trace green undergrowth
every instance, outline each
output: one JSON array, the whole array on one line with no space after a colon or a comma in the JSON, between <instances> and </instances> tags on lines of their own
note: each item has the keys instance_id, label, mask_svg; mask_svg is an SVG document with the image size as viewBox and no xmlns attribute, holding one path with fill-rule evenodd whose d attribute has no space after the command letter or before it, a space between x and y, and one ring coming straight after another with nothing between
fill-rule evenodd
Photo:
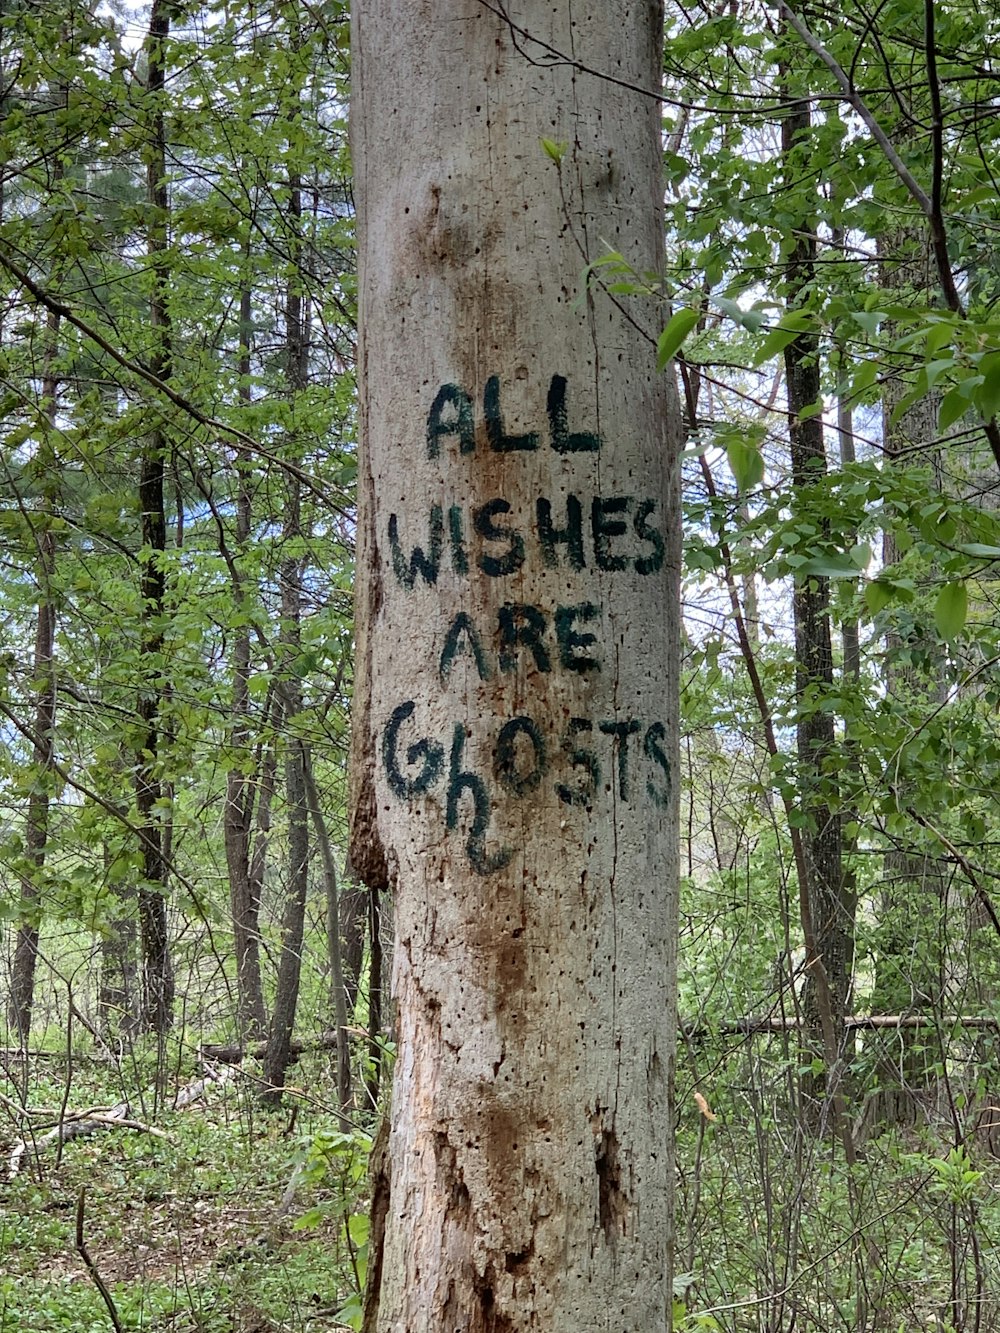
<instances>
[{"instance_id":1,"label":"green undergrowth","mask_svg":"<svg viewBox=\"0 0 1000 1333\"><path fill-rule=\"evenodd\" d=\"M848 1124L855 1161L846 1165L844 1139L829 1126L801 1125L789 1106L775 1070L745 1048L736 1058L699 1052L708 1074L694 1083L680 1079L680 1123L677 1144L677 1207L675 1319L676 1333L789 1333L803 1327L839 1333L987 1333L1000 1328L1000 1170L991 1133L992 1105L985 1106L986 1120L970 1108L956 1107L955 1118L925 1114L920 1124L864 1127L858 1117Z\"/></svg>"},{"instance_id":2,"label":"green undergrowth","mask_svg":"<svg viewBox=\"0 0 1000 1333\"><path fill-rule=\"evenodd\" d=\"M131 1333L315 1333L357 1324L359 1286L363 1283L367 1222L364 1211L370 1124L358 1123L345 1134L336 1121L325 1059L311 1056L291 1071L292 1090L280 1112L261 1110L252 1069L206 1091L204 1098L184 1110L169 1110L176 1090L198 1075L190 1061L174 1060L160 1098L153 1094L152 1070L144 1060L129 1070L81 1059L68 1077L64 1059L39 1059L0 1072L0 1162L0 1333L102 1333L113 1328L111 1314L77 1245L77 1219L82 1200L82 1243L110 1294L122 1328ZM29 1144L17 1178L6 1181L9 1157L26 1120L17 1108L74 1112L113 1105L124 1099L144 1129L110 1128L67 1142L61 1150L40 1140L56 1117L37 1119L37 1151Z\"/></svg>"}]
</instances>

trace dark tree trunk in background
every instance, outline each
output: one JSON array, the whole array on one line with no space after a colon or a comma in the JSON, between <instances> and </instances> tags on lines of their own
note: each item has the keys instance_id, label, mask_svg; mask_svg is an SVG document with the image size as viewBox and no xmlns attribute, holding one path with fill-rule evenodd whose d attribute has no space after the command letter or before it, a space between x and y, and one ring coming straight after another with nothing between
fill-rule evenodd
<instances>
[{"instance_id":1,"label":"dark tree trunk in background","mask_svg":"<svg viewBox=\"0 0 1000 1333\"><path fill-rule=\"evenodd\" d=\"M54 658L57 615L51 582L55 573L56 542L52 524L59 483L59 461L56 449L59 381L57 365L60 335L60 315L50 310L46 322L39 417L42 428L34 463L41 490L41 507L32 522L37 593L32 689L34 697L32 777L25 826L25 858L30 869L20 877L19 916L8 1005L8 1023L19 1046L26 1050L30 1034L39 943L40 881L44 869L52 796L56 702L56 680ZM63 176L62 167L56 166L57 179Z\"/></svg>"},{"instance_id":2,"label":"dark tree trunk in background","mask_svg":"<svg viewBox=\"0 0 1000 1333\"><path fill-rule=\"evenodd\" d=\"M804 822L802 837L805 883L800 885L800 897L809 958L804 1006L818 1041L824 1022L821 1010L828 1006L833 1029L827 1033L839 1055L853 956L854 904L845 894L842 866L842 835L836 800L838 757L834 715L821 705L832 693L834 677L828 579L812 576L796 579L793 597L796 673L798 803ZM796 493L822 482L827 470L822 414L816 413L803 419L802 412L822 397L819 338L808 332L799 334L784 350L792 480ZM806 303L816 278L814 218L801 218L787 258L785 276L787 306L791 309ZM807 143L811 124L808 103L792 103L781 122L782 152L789 179L797 176L799 152ZM826 982L828 995L819 994Z\"/></svg>"},{"instance_id":3,"label":"dark tree trunk in background","mask_svg":"<svg viewBox=\"0 0 1000 1333\"><path fill-rule=\"evenodd\" d=\"M349 1015L353 1013L358 999L364 955L364 945L368 913L368 892L364 886L356 882L352 865L349 858L343 876L344 883L340 895L340 925L343 944L342 958L345 990Z\"/></svg>"},{"instance_id":4,"label":"dark tree trunk in background","mask_svg":"<svg viewBox=\"0 0 1000 1333\"><path fill-rule=\"evenodd\" d=\"M140 460L139 494L142 538L140 655L142 676L137 707L141 736L136 755L136 791L143 873L138 896L139 922L143 964L141 1021L144 1028L163 1035L173 1022L174 978L170 957L167 909L168 869L163 850L161 704L167 688L164 625L166 613L166 525L164 486L167 440L158 405L150 408L154 421L147 434ZM149 213L147 245L154 287L150 303L150 371L165 382L171 378L171 336L167 305L169 201L166 176L165 99L165 49L173 6L165 0L153 0L147 44L147 194Z\"/></svg>"},{"instance_id":5,"label":"dark tree trunk in background","mask_svg":"<svg viewBox=\"0 0 1000 1333\"><path fill-rule=\"evenodd\" d=\"M232 568L233 598L240 615L233 648L232 717L230 727L230 747L237 760L227 775L224 829L237 974L240 1040L244 1042L263 1035L266 1019L260 964L259 896L251 876L251 838L254 818L255 764L251 747L249 683L251 662L251 633L249 595L240 563L247 554L252 518L252 464L245 450L239 449L236 462L237 480L235 558ZM250 344L252 335L251 296L248 288L241 293L240 315L239 392L242 403L250 403Z\"/></svg>"},{"instance_id":6,"label":"dark tree trunk in background","mask_svg":"<svg viewBox=\"0 0 1000 1333\"><path fill-rule=\"evenodd\" d=\"M285 786L288 835L287 881L277 985L264 1064L265 1104L279 1104L291 1055L291 1043L300 983L308 878L309 840L305 744L295 731L302 708L302 694L297 672L301 641L303 557L298 550L303 533L300 482L295 471L286 473L286 498L282 539L289 551L281 566L281 628L278 663L285 732ZM288 218L295 266L290 274L286 300L286 384L293 417L296 397L306 386L308 378L307 310L301 294L298 266L301 258L301 180L294 174L289 181ZM293 125L298 115L296 102L290 117Z\"/></svg>"},{"instance_id":7,"label":"dark tree trunk in background","mask_svg":"<svg viewBox=\"0 0 1000 1333\"><path fill-rule=\"evenodd\" d=\"M307 799L317 841L321 854L325 885L327 942L330 977L330 1005L337 1038L335 1053L335 1072L343 1130L350 1126L343 1115L351 1106L352 1098L348 1017L343 972L338 883L334 854L315 781L309 751L303 746L304 771Z\"/></svg>"}]
</instances>

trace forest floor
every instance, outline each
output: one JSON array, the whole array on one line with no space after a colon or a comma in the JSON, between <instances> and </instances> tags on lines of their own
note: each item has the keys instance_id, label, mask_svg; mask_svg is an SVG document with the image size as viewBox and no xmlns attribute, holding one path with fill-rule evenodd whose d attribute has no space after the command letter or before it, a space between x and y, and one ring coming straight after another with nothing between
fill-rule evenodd
<instances>
[{"instance_id":1,"label":"forest floor","mask_svg":"<svg viewBox=\"0 0 1000 1333\"><path fill-rule=\"evenodd\" d=\"M69 1063L63 1053L0 1060L0 1333L321 1333L358 1328L367 1254L367 1169L373 1118L341 1130L327 1056L308 1053L291 1070L283 1108L261 1109L259 1071L252 1063L199 1089L195 1081L206 1072L193 1051L171 1037L156 1099L156 1051L138 1052L119 1066L78 1049ZM675 1327L679 1333L756 1333L806 1329L857 1333L991 1333L1000 1328L1000 1161L995 1140L976 1129L983 1116L971 1110L962 1140L943 1122L868 1136L851 1168L845 1165L835 1140L800 1133L793 1118L779 1115L776 1085L754 1090L755 1066L743 1066L717 1063L699 1103L684 1069L678 1091ZM63 1143L45 1139L53 1124L125 1102L135 1127L109 1126ZM13 1179L10 1165L19 1141L26 1141Z\"/></svg>"},{"instance_id":2,"label":"forest floor","mask_svg":"<svg viewBox=\"0 0 1000 1333\"><path fill-rule=\"evenodd\" d=\"M186 1077L172 1072L159 1111L138 1067L130 1075L93 1061L67 1071L64 1058L0 1063L0 1333L102 1333L117 1326L129 1333L315 1333L357 1325L359 1285L363 1282L367 1220L362 1211L369 1141L365 1133L342 1134L331 1106L324 1106L325 1062L291 1071L295 1088L279 1112L262 1111L252 1077L242 1075L206 1088L203 1096L182 1110L169 1109ZM42 1139L65 1103L64 1115L116 1104L127 1097L131 1119L155 1130L108 1126L62 1144ZM15 1179L8 1179L11 1154L25 1131L24 1108L57 1114L37 1117ZM82 1244L115 1307L113 1316L77 1242L82 1217Z\"/></svg>"}]
</instances>

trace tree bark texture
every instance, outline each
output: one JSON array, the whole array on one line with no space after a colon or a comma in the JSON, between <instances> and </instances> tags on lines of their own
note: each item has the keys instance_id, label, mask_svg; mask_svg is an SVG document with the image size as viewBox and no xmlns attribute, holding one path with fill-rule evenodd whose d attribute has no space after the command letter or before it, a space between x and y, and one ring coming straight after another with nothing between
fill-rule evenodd
<instances>
[{"instance_id":1,"label":"tree bark texture","mask_svg":"<svg viewBox=\"0 0 1000 1333\"><path fill-rule=\"evenodd\" d=\"M364 956L364 944L368 910L369 891L354 880L354 870L349 859L344 874L346 885L340 893L340 922L343 945L342 957L346 1000L349 1014L353 1014L359 994Z\"/></svg>"},{"instance_id":2,"label":"tree bark texture","mask_svg":"<svg viewBox=\"0 0 1000 1333\"><path fill-rule=\"evenodd\" d=\"M657 4L516 3L500 13L476 0L445 0L433 6L362 0L353 8L354 148L360 232L361 508L352 862L367 879L385 878L395 891L396 1060L390 1144L391 1182L379 1282L365 1321L382 1332L606 1329L652 1333L668 1328L676 858L678 582L676 491L680 414L672 381L655 370L656 303L583 288L584 266L615 249L643 276L663 268L658 101L587 70L656 92L660 83L661 13Z\"/></svg>"}]
</instances>

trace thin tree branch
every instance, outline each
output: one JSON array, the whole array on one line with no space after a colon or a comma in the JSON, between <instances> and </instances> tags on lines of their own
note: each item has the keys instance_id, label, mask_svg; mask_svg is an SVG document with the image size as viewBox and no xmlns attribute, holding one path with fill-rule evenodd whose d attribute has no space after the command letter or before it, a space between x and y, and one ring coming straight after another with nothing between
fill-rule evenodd
<instances>
[{"instance_id":1,"label":"thin tree branch","mask_svg":"<svg viewBox=\"0 0 1000 1333\"><path fill-rule=\"evenodd\" d=\"M325 491L299 466L268 451L255 439L239 429L201 411L192 401L146 367L123 354L99 331L76 314L71 307L50 293L30 276L4 249L0 247L0 265L44 308L66 320L130 374L148 385L201 426L232 439L297 479L310 491L336 512L343 512L338 506L331 504Z\"/></svg>"},{"instance_id":2,"label":"thin tree branch","mask_svg":"<svg viewBox=\"0 0 1000 1333\"><path fill-rule=\"evenodd\" d=\"M904 163L888 137L840 64L784 0L778 0L779 10L806 45L832 73L846 101L858 114L883 152L895 172L923 213L930 227L933 250L940 283L947 307L964 320L968 317L957 289L948 254L947 237L941 205L942 184L937 175L943 171L943 114L941 106L934 45L934 0L925 0L925 55L934 116L932 131L934 154L932 195L928 195ZM994 416L982 426L996 464L1000 468L1000 429Z\"/></svg>"},{"instance_id":3,"label":"thin tree branch","mask_svg":"<svg viewBox=\"0 0 1000 1333\"><path fill-rule=\"evenodd\" d=\"M76 1249L87 1268L94 1283L106 1307L113 1326L117 1333L124 1333L124 1329L114 1300L109 1290L101 1277L96 1265L89 1253L84 1242L84 1214L86 1186L81 1186L79 1193L76 1212Z\"/></svg>"},{"instance_id":4,"label":"thin tree branch","mask_svg":"<svg viewBox=\"0 0 1000 1333\"><path fill-rule=\"evenodd\" d=\"M802 19L798 17L784 0L778 0L779 10L807 46L832 73L845 99L858 114L889 161L897 175L930 221L934 215L932 201L903 162L890 140L854 86L844 70L833 56L812 33Z\"/></svg>"}]
</instances>

